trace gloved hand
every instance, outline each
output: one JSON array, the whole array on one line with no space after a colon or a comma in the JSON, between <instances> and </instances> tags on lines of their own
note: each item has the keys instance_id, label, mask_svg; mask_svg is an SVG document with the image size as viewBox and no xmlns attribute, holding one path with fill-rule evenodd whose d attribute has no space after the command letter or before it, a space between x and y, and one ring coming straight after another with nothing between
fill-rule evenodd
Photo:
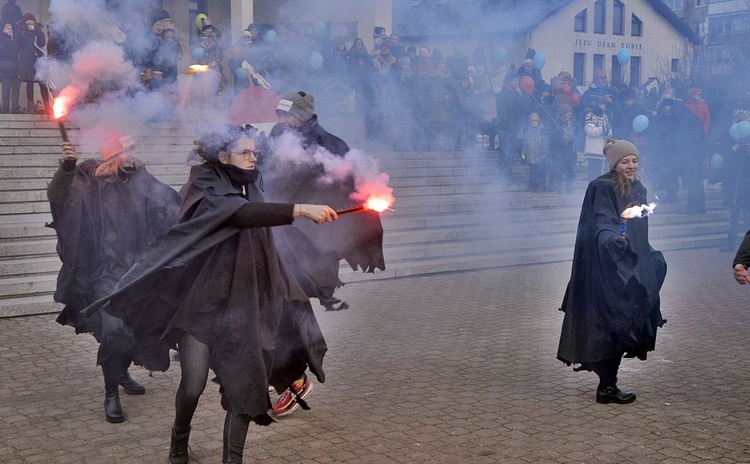
<instances>
[{"instance_id":1,"label":"gloved hand","mask_svg":"<svg viewBox=\"0 0 750 464\"><path fill-rule=\"evenodd\" d=\"M624 253L628 250L629 246L629 241L626 236L619 235L611 239L613 243L613 248L617 249L620 253Z\"/></svg>"}]
</instances>

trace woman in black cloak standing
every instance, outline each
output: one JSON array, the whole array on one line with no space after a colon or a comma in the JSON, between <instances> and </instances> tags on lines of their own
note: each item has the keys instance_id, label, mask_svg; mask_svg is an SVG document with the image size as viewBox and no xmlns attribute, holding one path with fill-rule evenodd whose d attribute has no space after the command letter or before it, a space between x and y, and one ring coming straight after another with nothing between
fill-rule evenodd
<instances>
[{"instance_id":1,"label":"woman in black cloak standing","mask_svg":"<svg viewBox=\"0 0 750 464\"><path fill-rule=\"evenodd\" d=\"M47 188L53 221L49 226L56 230L58 238L57 250L62 263L54 299L65 305L56 322L74 327L77 333L91 332L100 344L96 363L102 366L105 386L105 417L109 423L121 423L126 419L119 401L118 384L128 395L142 395L146 389L134 381L126 371L132 362L140 363L131 330L118 315L99 313L88 319L80 312L83 308L114 291L118 281L136 261L149 243L165 236L170 226L176 223L179 211L179 196L176 191L154 178L134 157L134 140L128 136L113 136L106 140L100 151L103 160L86 160L77 165L77 153L73 144L67 142L63 143L63 161Z\"/></svg>"},{"instance_id":2,"label":"woman in black cloak standing","mask_svg":"<svg viewBox=\"0 0 750 464\"><path fill-rule=\"evenodd\" d=\"M610 171L590 182L584 198L576 239L571 277L560 309L565 312L557 357L568 365L575 363L582 365L575 370L593 370L600 378L595 401L599 403L630 403L636 399L635 393L620 390L617 386L617 374L622 357L636 357L645 361L648 351L654 350L657 328L665 323L660 311L659 291L666 275L666 263L661 252L655 251L648 241L648 217L634 219L626 222L627 232L621 230L621 213L627 208L647 204L647 191L636 176L638 165L638 150L628 141L610 139L605 143L604 152Z\"/></svg>"},{"instance_id":3,"label":"woman in black cloak standing","mask_svg":"<svg viewBox=\"0 0 750 464\"><path fill-rule=\"evenodd\" d=\"M255 143L249 132L237 126L229 126L201 139L195 152L207 161L193 168L183 192L179 223L171 229L165 240L151 249L120 281L118 291L89 307L88 314L94 313L108 302L104 312L123 312L131 324L146 367L152 370L166 370L169 366L169 348L178 345L182 376L176 396L176 415L172 431L169 462L174 464L188 463L188 442L191 420L206 384L209 367L213 370L221 387L222 405L227 411L224 427L223 463L240 463L250 420L262 425L271 424L268 386L284 391L309 368L323 382L322 360L327 348L308 299L278 256L269 227L293 223L294 218L305 217L319 223L334 221L338 216L331 207L320 205L265 203L257 181Z\"/></svg>"}]
</instances>

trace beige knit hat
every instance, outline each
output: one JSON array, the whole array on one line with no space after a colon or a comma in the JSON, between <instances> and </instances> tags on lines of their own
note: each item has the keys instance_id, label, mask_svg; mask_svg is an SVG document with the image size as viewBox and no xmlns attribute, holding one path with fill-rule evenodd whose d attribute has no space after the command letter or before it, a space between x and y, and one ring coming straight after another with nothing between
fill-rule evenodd
<instances>
[{"instance_id":1,"label":"beige knit hat","mask_svg":"<svg viewBox=\"0 0 750 464\"><path fill-rule=\"evenodd\" d=\"M619 162L625 157L629 155L634 155L639 156L638 150L633 144L628 141L619 139L608 139L605 143L603 149L605 155L609 166L609 171L613 171Z\"/></svg>"},{"instance_id":2,"label":"beige knit hat","mask_svg":"<svg viewBox=\"0 0 750 464\"><path fill-rule=\"evenodd\" d=\"M281 111L290 113L303 123L306 122L313 117L315 113L314 108L314 99L312 95L303 91L291 91L282 96L279 101L276 108L277 115Z\"/></svg>"}]
</instances>

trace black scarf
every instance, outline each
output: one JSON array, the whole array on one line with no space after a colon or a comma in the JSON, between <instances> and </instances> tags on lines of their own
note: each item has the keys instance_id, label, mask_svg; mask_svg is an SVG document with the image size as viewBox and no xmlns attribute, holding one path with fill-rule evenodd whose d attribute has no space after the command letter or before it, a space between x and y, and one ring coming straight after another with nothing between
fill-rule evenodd
<instances>
[{"instance_id":1,"label":"black scarf","mask_svg":"<svg viewBox=\"0 0 750 464\"><path fill-rule=\"evenodd\" d=\"M257 169L249 170L243 169L233 165L229 164L217 163L227 176L234 187L241 188L245 186L256 182L260 174Z\"/></svg>"}]
</instances>

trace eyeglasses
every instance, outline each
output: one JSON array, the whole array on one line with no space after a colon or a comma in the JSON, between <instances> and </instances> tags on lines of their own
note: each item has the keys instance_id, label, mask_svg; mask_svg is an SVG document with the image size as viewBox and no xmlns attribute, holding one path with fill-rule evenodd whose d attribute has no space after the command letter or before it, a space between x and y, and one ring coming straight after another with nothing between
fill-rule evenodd
<instances>
[{"instance_id":1,"label":"eyeglasses","mask_svg":"<svg viewBox=\"0 0 750 464\"><path fill-rule=\"evenodd\" d=\"M250 161L252 157L258 158L258 157L255 151L247 150L244 151L239 153L232 152L231 155L242 156L244 160L249 161Z\"/></svg>"}]
</instances>

